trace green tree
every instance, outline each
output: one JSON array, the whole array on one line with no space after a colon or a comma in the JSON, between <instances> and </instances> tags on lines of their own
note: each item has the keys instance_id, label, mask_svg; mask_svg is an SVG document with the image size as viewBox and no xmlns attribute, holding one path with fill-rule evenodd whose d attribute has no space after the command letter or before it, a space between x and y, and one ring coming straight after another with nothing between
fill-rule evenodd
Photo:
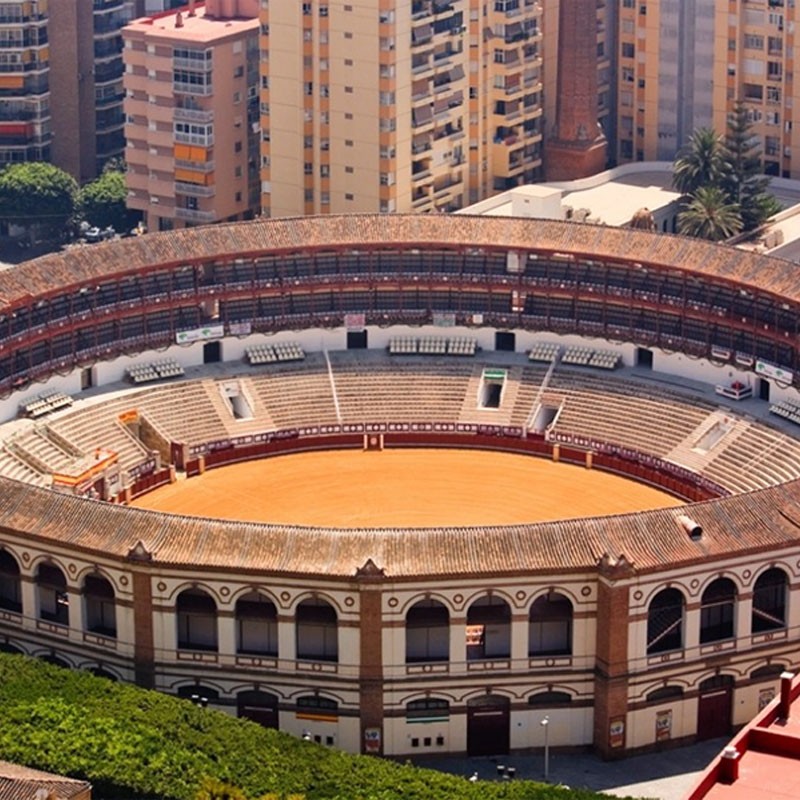
<instances>
[{"instance_id":1,"label":"green tree","mask_svg":"<svg viewBox=\"0 0 800 800\"><path fill-rule=\"evenodd\" d=\"M0 174L0 220L27 227L34 237L55 238L62 234L67 224L72 218L77 208L78 188L77 182L69 174L52 164L41 162L31 162L7 166Z\"/></svg>"},{"instance_id":2,"label":"green tree","mask_svg":"<svg viewBox=\"0 0 800 800\"><path fill-rule=\"evenodd\" d=\"M79 205L83 218L92 224L102 228L112 226L118 231L122 232L132 225L131 216L126 206L127 190L124 172L109 170L102 173L97 179L86 185L79 192Z\"/></svg>"},{"instance_id":3,"label":"green tree","mask_svg":"<svg viewBox=\"0 0 800 800\"><path fill-rule=\"evenodd\" d=\"M754 137L746 106L741 100L737 102L728 118L725 141L730 168L725 175L722 185L731 200L739 206L743 224L743 230L751 230L757 228L771 216L780 210L780 205L768 191L769 178L763 175L763 162L762 153L758 145L758 139Z\"/></svg>"},{"instance_id":4,"label":"green tree","mask_svg":"<svg viewBox=\"0 0 800 800\"><path fill-rule=\"evenodd\" d=\"M715 241L722 241L742 231L743 224L739 206L731 202L724 190L715 186L705 186L697 189L677 217L679 233L690 236Z\"/></svg>"},{"instance_id":5,"label":"green tree","mask_svg":"<svg viewBox=\"0 0 800 800\"><path fill-rule=\"evenodd\" d=\"M723 137L710 128L699 128L694 131L687 144L680 151L673 166L673 184L682 194L691 195L702 186L719 185L730 168L727 151Z\"/></svg>"}]
</instances>

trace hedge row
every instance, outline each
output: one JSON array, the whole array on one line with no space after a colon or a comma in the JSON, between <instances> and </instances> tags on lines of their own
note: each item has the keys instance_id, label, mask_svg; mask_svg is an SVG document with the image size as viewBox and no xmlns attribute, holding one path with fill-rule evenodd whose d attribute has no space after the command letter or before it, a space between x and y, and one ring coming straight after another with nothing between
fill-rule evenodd
<instances>
[{"instance_id":1,"label":"hedge row","mask_svg":"<svg viewBox=\"0 0 800 800\"><path fill-rule=\"evenodd\" d=\"M241 790L244 797L308 800L560 800L599 798L594 792L565 789L526 781L472 783L462 778L366 756L353 756L308 742L166 695L60 668L25 657L0 653L0 758L52 772L88 780L93 784L95 800L162 798L166 800L194 800L211 778Z\"/></svg>"}]
</instances>

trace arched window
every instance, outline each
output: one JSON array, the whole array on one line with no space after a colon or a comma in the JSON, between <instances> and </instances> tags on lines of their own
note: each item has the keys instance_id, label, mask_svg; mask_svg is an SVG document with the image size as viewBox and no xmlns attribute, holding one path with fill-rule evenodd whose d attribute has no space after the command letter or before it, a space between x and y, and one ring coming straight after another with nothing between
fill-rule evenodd
<instances>
[{"instance_id":1,"label":"arched window","mask_svg":"<svg viewBox=\"0 0 800 800\"><path fill-rule=\"evenodd\" d=\"M177 696L183 699L189 700L198 706L205 707L210 703L215 703L219 698L219 693L216 689L198 684L188 685L179 687L177 691Z\"/></svg>"},{"instance_id":2,"label":"arched window","mask_svg":"<svg viewBox=\"0 0 800 800\"><path fill-rule=\"evenodd\" d=\"M647 637L647 655L682 649L683 645L683 630L685 606L684 594L675 588L666 588L657 593L651 600L648 610Z\"/></svg>"},{"instance_id":3,"label":"arched window","mask_svg":"<svg viewBox=\"0 0 800 800\"><path fill-rule=\"evenodd\" d=\"M529 614L529 656L571 655L572 651L572 634L573 606L568 598L558 592L551 592L540 597L532 604Z\"/></svg>"},{"instance_id":4,"label":"arched window","mask_svg":"<svg viewBox=\"0 0 800 800\"><path fill-rule=\"evenodd\" d=\"M42 661L64 669L70 669L70 664L63 659L52 653L39 656L37 657Z\"/></svg>"},{"instance_id":5,"label":"arched window","mask_svg":"<svg viewBox=\"0 0 800 800\"><path fill-rule=\"evenodd\" d=\"M85 625L88 632L110 637L116 637L117 633L115 607L115 596L113 587L109 580L99 574L91 574L85 578L83 589L85 608Z\"/></svg>"},{"instance_id":6,"label":"arched window","mask_svg":"<svg viewBox=\"0 0 800 800\"><path fill-rule=\"evenodd\" d=\"M435 722L445 722L449 720L450 712L450 705L448 700L429 697L412 701L406 703L406 722L413 722L428 723Z\"/></svg>"},{"instance_id":7,"label":"arched window","mask_svg":"<svg viewBox=\"0 0 800 800\"><path fill-rule=\"evenodd\" d=\"M338 717L338 702L332 699L315 695L307 695L297 698L296 702L298 719L303 719L305 715L313 715L313 718L318 721L335 721Z\"/></svg>"},{"instance_id":8,"label":"arched window","mask_svg":"<svg viewBox=\"0 0 800 800\"><path fill-rule=\"evenodd\" d=\"M473 602L468 611L466 624L467 652L467 659L482 659L505 658L510 657L511 637L511 611L506 601L496 596L484 596Z\"/></svg>"},{"instance_id":9,"label":"arched window","mask_svg":"<svg viewBox=\"0 0 800 800\"><path fill-rule=\"evenodd\" d=\"M258 655L277 656L278 650L277 610L273 602L257 592L251 592L238 599L235 608L237 632L237 653Z\"/></svg>"},{"instance_id":10,"label":"arched window","mask_svg":"<svg viewBox=\"0 0 800 800\"><path fill-rule=\"evenodd\" d=\"M682 686L672 685L668 685L652 691L646 695L646 702L651 703L658 703L673 700L679 700L683 698L684 692Z\"/></svg>"},{"instance_id":11,"label":"arched window","mask_svg":"<svg viewBox=\"0 0 800 800\"><path fill-rule=\"evenodd\" d=\"M251 720L258 723L264 727L277 730L279 726L278 716L279 710L279 699L277 695L259 690L245 690L237 694L237 715Z\"/></svg>"},{"instance_id":12,"label":"arched window","mask_svg":"<svg viewBox=\"0 0 800 800\"><path fill-rule=\"evenodd\" d=\"M447 608L440 602L429 598L418 602L410 607L406 615L406 662L447 661L449 657L449 614Z\"/></svg>"},{"instance_id":13,"label":"arched window","mask_svg":"<svg viewBox=\"0 0 800 800\"><path fill-rule=\"evenodd\" d=\"M116 683L118 679L115 675L101 667L96 666L92 667L87 670L96 677L103 678L109 680Z\"/></svg>"},{"instance_id":14,"label":"arched window","mask_svg":"<svg viewBox=\"0 0 800 800\"><path fill-rule=\"evenodd\" d=\"M755 582L752 601L752 634L784 628L786 624L786 600L788 583L786 573L778 568L770 568L761 574Z\"/></svg>"},{"instance_id":15,"label":"arched window","mask_svg":"<svg viewBox=\"0 0 800 800\"><path fill-rule=\"evenodd\" d=\"M69 603L66 580L64 574L57 566L43 563L39 565L35 578L38 598L39 619L45 621L67 626L69 625Z\"/></svg>"},{"instance_id":16,"label":"arched window","mask_svg":"<svg viewBox=\"0 0 800 800\"><path fill-rule=\"evenodd\" d=\"M774 680L780 677L783 672L787 670L787 667L779 663L772 663L757 668L751 672L750 676L751 680Z\"/></svg>"},{"instance_id":17,"label":"arched window","mask_svg":"<svg viewBox=\"0 0 800 800\"><path fill-rule=\"evenodd\" d=\"M14 557L6 550L0 548L0 608L20 614L22 610L21 593L21 582L19 565Z\"/></svg>"},{"instance_id":18,"label":"arched window","mask_svg":"<svg viewBox=\"0 0 800 800\"><path fill-rule=\"evenodd\" d=\"M737 594L735 584L729 578L717 578L704 591L701 599L700 644L719 641L732 638L735 632L734 623L734 612Z\"/></svg>"},{"instance_id":19,"label":"arched window","mask_svg":"<svg viewBox=\"0 0 800 800\"><path fill-rule=\"evenodd\" d=\"M215 601L208 593L200 589L193 588L185 590L179 594L176 603L178 642L178 649L184 649L210 651L216 651L218 647L217 628L217 610Z\"/></svg>"},{"instance_id":20,"label":"arched window","mask_svg":"<svg viewBox=\"0 0 800 800\"><path fill-rule=\"evenodd\" d=\"M336 611L330 603L319 599L308 599L303 601L298 605L296 613L296 638L297 658L338 662L338 621Z\"/></svg>"}]
</instances>

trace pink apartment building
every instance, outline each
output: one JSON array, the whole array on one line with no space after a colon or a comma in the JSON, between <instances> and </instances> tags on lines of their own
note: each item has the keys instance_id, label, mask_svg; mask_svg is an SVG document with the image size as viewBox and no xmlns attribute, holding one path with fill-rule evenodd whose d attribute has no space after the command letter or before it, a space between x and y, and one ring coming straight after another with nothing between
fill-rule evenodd
<instances>
[{"instance_id":1,"label":"pink apartment building","mask_svg":"<svg viewBox=\"0 0 800 800\"><path fill-rule=\"evenodd\" d=\"M126 151L129 207L143 212L148 230L165 230L226 220L248 219L257 213L260 205L259 160L260 129L259 112L259 0L209 0L203 4L193 2L182 8L139 18L124 28Z\"/></svg>"}]
</instances>

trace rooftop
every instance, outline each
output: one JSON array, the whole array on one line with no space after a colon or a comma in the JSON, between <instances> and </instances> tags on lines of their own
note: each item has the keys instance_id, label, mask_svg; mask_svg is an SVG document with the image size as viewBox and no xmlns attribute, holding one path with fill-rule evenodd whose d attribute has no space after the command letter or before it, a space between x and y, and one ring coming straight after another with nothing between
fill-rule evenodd
<instances>
[{"instance_id":1,"label":"rooftop","mask_svg":"<svg viewBox=\"0 0 800 800\"><path fill-rule=\"evenodd\" d=\"M234 0L233 8L235 15L225 16L218 12L214 2L196 2L193 12L185 7L159 14L142 17L134 20L126 26L126 32L138 32L143 36L185 41L189 43L211 44L221 39L251 31L259 27L257 0Z\"/></svg>"}]
</instances>

